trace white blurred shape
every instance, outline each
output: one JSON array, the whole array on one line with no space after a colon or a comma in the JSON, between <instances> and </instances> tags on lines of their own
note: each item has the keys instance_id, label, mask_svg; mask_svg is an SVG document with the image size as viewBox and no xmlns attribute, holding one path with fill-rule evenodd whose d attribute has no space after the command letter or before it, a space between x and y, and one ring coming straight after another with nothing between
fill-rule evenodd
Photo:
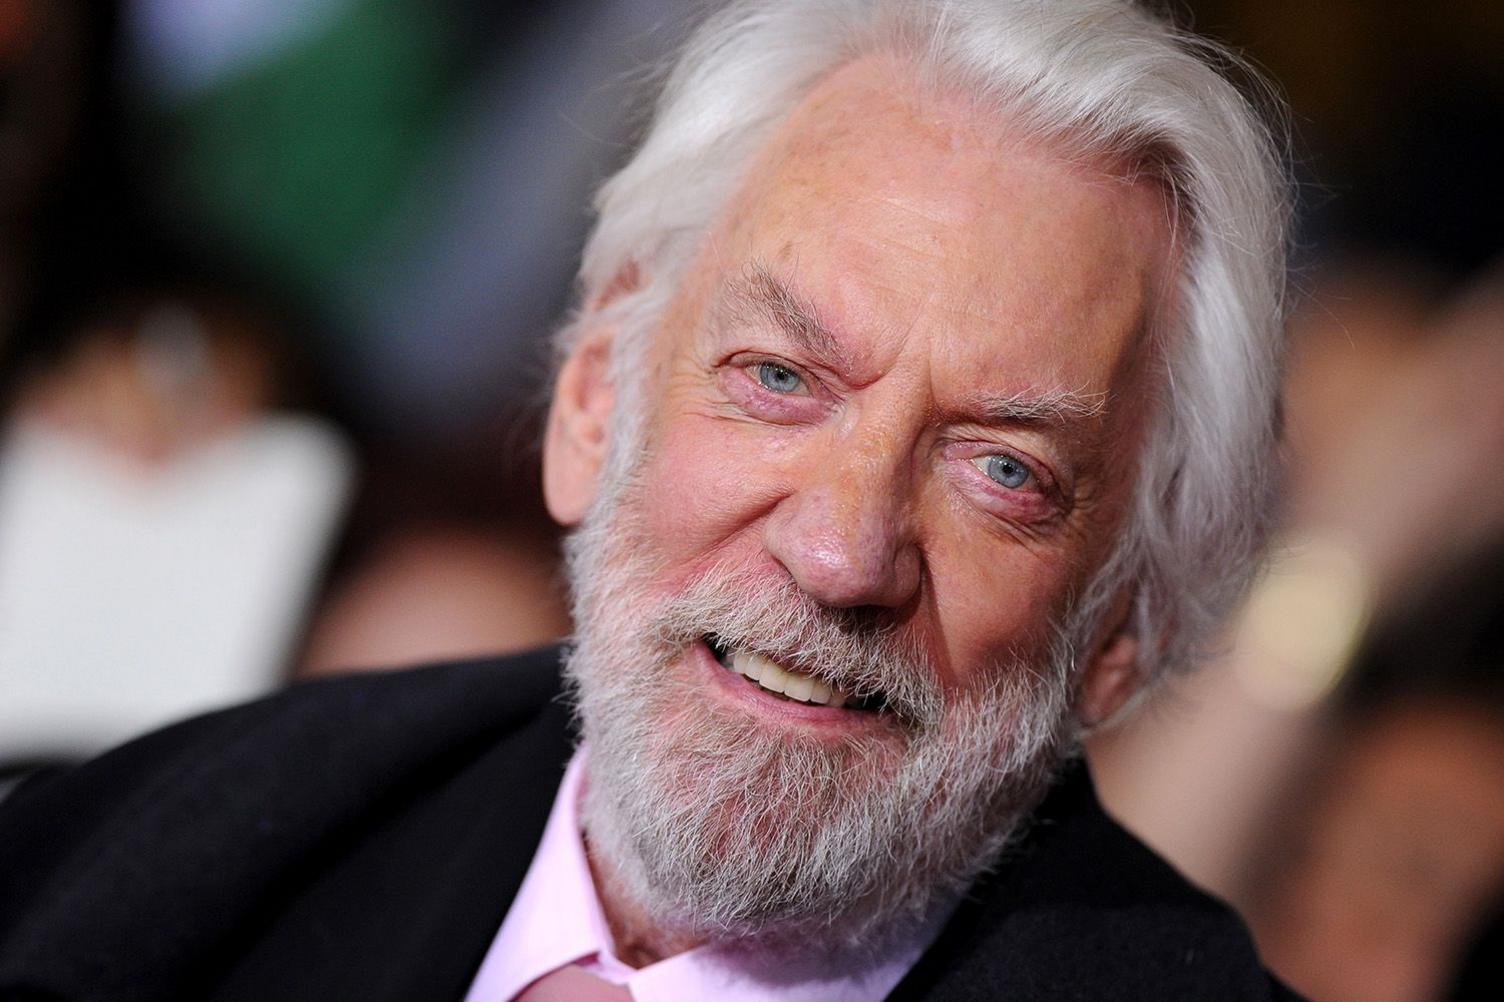
<instances>
[{"instance_id":1,"label":"white blurred shape","mask_svg":"<svg viewBox=\"0 0 1504 1002\"><path fill-rule=\"evenodd\" d=\"M157 469L134 468L47 427L23 424L14 428L0 450L0 760L91 753L170 720L262 693L280 681L316 575L347 498L354 470L350 452L335 431L310 419L278 416L258 421Z\"/></svg>"}]
</instances>

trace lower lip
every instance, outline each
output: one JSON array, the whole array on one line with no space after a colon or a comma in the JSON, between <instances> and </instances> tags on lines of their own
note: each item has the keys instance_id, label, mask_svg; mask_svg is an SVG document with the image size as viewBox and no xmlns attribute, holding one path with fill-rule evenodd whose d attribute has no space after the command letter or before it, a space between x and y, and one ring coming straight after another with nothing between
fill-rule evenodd
<instances>
[{"instance_id":1,"label":"lower lip","mask_svg":"<svg viewBox=\"0 0 1504 1002\"><path fill-rule=\"evenodd\" d=\"M808 725L834 726L846 729L856 726L870 726L880 723L882 715L871 711L855 710L802 702L785 698L765 690L749 679L725 667L703 641L696 641L691 650L691 660L698 662L701 671L708 676L709 684L740 706L760 715L778 717Z\"/></svg>"}]
</instances>

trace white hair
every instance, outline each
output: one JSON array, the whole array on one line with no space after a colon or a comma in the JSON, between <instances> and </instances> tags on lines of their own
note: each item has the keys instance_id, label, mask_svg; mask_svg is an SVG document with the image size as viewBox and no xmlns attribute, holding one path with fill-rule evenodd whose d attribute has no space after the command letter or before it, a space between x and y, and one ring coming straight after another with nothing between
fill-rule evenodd
<instances>
[{"instance_id":1,"label":"white hair","mask_svg":"<svg viewBox=\"0 0 1504 1002\"><path fill-rule=\"evenodd\" d=\"M695 32L669 75L641 148L597 195L598 220L585 248L580 280L587 297L609 287L626 269L641 267L647 283L610 305L623 327L612 350L620 400L614 430L633 442L641 414L629 373L684 270L740 186L760 145L807 94L836 69L867 54L895 54L913 66L917 75L1003 114L1073 157L1120 164L1163 185L1173 210L1181 269L1167 329L1157 332L1162 394L1136 484L1137 495L1124 535L1086 593L1077 597L1077 613L1093 620L1131 582L1142 672L1151 680L1199 658L1206 638L1247 587L1267 533L1276 460L1288 190L1274 135L1223 72L1241 66L1233 56L1124 0L742 0L716 13ZM566 352L585 318L578 318L559 335Z\"/></svg>"}]
</instances>

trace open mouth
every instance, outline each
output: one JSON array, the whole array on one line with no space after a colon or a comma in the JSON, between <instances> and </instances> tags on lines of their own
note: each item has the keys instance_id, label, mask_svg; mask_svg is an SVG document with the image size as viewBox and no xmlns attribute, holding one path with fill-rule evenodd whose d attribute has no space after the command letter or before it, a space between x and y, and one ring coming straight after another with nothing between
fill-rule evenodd
<instances>
[{"instance_id":1,"label":"open mouth","mask_svg":"<svg viewBox=\"0 0 1504 1002\"><path fill-rule=\"evenodd\" d=\"M730 645L715 635L707 635L701 638L722 667L739 676L746 682L776 697L800 703L871 712L882 710L887 703L881 694L855 694L844 691L809 674L775 662L763 655Z\"/></svg>"}]
</instances>

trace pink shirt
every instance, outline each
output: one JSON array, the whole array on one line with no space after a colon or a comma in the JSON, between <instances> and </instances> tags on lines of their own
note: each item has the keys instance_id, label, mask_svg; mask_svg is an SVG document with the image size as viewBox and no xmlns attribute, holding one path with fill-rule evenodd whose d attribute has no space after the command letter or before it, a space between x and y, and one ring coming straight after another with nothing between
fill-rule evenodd
<instances>
[{"instance_id":1,"label":"pink shirt","mask_svg":"<svg viewBox=\"0 0 1504 1002\"><path fill-rule=\"evenodd\" d=\"M521 990L540 977L571 962L629 990L635 1002L680 1002L710 998L723 1002L875 1002L885 997L900 981L931 942L950 910L943 910L915 935L880 961L865 966L810 963L808 978L772 985L754 978L712 947L700 947L635 970L613 955L611 937L595 891L580 832L577 808L582 787L585 752L582 748L569 763L539 846L522 885L466 996L466 1002L511 1002Z\"/></svg>"}]
</instances>

